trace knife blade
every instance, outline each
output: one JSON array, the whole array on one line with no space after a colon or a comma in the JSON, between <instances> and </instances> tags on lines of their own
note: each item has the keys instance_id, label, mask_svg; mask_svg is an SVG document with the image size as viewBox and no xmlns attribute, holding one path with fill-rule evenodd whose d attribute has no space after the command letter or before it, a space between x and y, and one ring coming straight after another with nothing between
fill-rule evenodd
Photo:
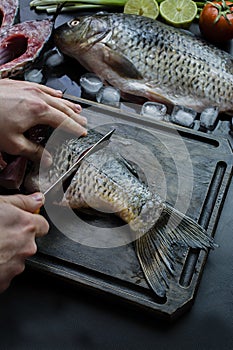
<instances>
[{"instance_id":1,"label":"knife blade","mask_svg":"<svg viewBox=\"0 0 233 350\"><path fill-rule=\"evenodd\" d=\"M80 156L79 158L66 172L57 180L44 192L44 196L46 195L54 189L60 183L64 183L67 179L71 177L71 180L83 160L84 159L91 154L95 152L99 149L103 147L105 147L106 144L110 139L115 130L116 129L114 129L107 133L99 140Z\"/></svg>"},{"instance_id":2,"label":"knife blade","mask_svg":"<svg viewBox=\"0 0 233 350\"><path fill-rule=\"evenodd\" d=\"M107 133L94 144L84 152L82 154L76 162L58 179L46 190L42 193L46 196L52 192L56 190L56 188L62 186L65 182L69 182L70 183L77 170L81 164L84 159L93 153L95 153L97 150L101 149L107 145L111 137L115 130L116 129L113 129ZM39 209L34 213L39 213L41 209Z\"/></svg>"}]
</instances>

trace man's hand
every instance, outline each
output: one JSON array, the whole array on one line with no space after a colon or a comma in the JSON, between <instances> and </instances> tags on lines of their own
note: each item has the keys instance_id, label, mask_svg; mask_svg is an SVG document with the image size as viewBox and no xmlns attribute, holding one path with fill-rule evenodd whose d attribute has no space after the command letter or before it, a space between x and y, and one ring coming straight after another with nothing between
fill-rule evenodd
<instances>
[{"instance_id":1,"label":"man's hand","mask_svg":"<svg viewBox=\"0 0 233 350\"><path fill-rule=\"evenodd\" d=\"M40 193L36 193L26 196L24 195L0 196L0 293L7 289L13 277L23 272L25 265L25 259L36 253L37 249L35 238L45 235L49 229L49 225L43 216L35 214L33 213L42 206L44 201L44 196Z\"/></svg>"},{"instance_id":2,"label":"man's hand","mask_svg":"<svg viewBox=\"0 0 233 350\"><path fill-rule=\"evenodd\" d=\"M41 146L30 141L24 137L24 132L36 125L41 124L48 125L55 128L62 124L62 128L75 134L78 136L85 135L87 132L84 127L86 124L86 119L79 114L81 110L80 106L66 100L62 99L62 92L39 84L29 82L6 79L0 80L0 150L13 155L21 155L34 161L40 161L43 150ZM46 150L46 157L43 156L43 160L47 165L51 165L52 159Z\"/></svg>"}]
</instances>

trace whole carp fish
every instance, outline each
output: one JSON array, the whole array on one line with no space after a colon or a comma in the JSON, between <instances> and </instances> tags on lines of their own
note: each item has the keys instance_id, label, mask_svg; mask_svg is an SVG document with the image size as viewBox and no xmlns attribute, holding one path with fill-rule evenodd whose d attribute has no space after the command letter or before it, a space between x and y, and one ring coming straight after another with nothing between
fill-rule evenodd
<instances>
[{"instance_id":1,"label":"whole carp fish","mask_svg":"<svg viewBox=\"0 0 233 350\"><path fill-rule=\"evenodd\" d=\"M118 13L114 14L101 13L95 15L76 18L57 28L54 33L55 42L60 51L76 59L88 70L95 73L104 80L128 94L145 97L147 99L174 105L177 104L192 108L198 112L210 106L217 106L220 111L233 112L233 60L231 55L218 49L193 35L154 20L141 16Z\"/></svg>"},{"instance_id":2,"label":"whole carp fish","mask_svg":"<svg viewBox=\"0 0 233 350\"><path fill-rule=\"evenodd\" d=\"M131 230L137 234L135 246L137 256L148 283L158 296L164 297L175 274L175 263L177 259L176 249L177 245L203 249L214 248L215 245L212 238L208 236L203 228L191 219L179 212L163 201L157 194L152 192L146 184L140 180L134 167L115 150L111 146L111 141L108 146L86 157L81 164L59 204L79 210L90 208L104 212L113 213L121 218L124 222L128 223ZM67 139L58 146L53 153L53 166L40 179L40 184L44 189L48 188L63 174L71 167L81 154L103 136L94 130L89 130L88 136L77 139ZM29 191L38 190L33 182L32 176L30 175L25 185Z\"/></svg>"}]
</instances>

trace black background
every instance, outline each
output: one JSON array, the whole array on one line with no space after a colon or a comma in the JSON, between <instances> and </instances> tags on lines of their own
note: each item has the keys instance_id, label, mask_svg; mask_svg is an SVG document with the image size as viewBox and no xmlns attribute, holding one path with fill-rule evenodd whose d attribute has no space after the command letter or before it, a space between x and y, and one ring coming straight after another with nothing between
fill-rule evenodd
<instances>
[{"instance_id":1,"label":"black background","mask_svg":"<svg viewBox=\"0 0 233 350\"><path fill-rule=\"evenodd\" d=\"M156 319L152 314L124 303L119 300L87 290L83 288L71 285L28 268L23 274L14 279L9 289L4 293L0 295L0 349L142 349L211 349L209 350L220 349L224 350L233 349L233 217L232 213L233 203L233 184L231 183L225 202L215 236L220 247L214 251L210 252L193 307L177 320L171 323ZM21 20L35 17L28 7L29 1L21 1Z\"/></svg>"}]
</instances>

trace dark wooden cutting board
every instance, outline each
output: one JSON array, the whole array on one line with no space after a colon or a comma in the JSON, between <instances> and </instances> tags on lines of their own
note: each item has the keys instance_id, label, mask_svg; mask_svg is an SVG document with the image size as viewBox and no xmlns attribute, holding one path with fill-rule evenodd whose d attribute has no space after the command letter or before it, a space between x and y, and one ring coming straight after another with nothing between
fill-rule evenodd
<instances>
[{"instance_id":1,"label":"dark wooden cutting board","mask_svg":"<svg viewBox=\"0 0 233 350\"><path fill-rule=\"evenodd\" d=\"M75 98L83 105L83 115L87 117L89 126L105 133L114 127L116 130L112 139L113 146L131 160L136 162L140 158L140 166L143 170L145 176L152 174L151 184L155 191L170 203L200 223L207 230L208 234L213 235L232 174L232 150L227 140L218 138L162 122L158 123L150 118L143 119L138 114L128 110L124 111ZM70 218L68 209L55 206L49 214L51 221L51 228L48 235L38 240L38 253L26 262L32 267L74 283L91 288L98 292L104 292L116 297L148 309L158 316L164 318L175 318L193 304L208 253L203 251L188 251L184 248L177 252L180 258L176 268L178 272L175 283L172 283L165 299L158 298L150 288L145 280L135 253L134 242L111 247L111 236L115 228L122 225L121 221L112 215L98 216L83 214L78 218L78 225ZM100 242L99 247L91 246L90 235L95 235L98 239L98 233L104 228L109 234L110 242L107 248ZM55 227L53 217L59 217L59 224Z\"/></svg>"}]
</instances>

